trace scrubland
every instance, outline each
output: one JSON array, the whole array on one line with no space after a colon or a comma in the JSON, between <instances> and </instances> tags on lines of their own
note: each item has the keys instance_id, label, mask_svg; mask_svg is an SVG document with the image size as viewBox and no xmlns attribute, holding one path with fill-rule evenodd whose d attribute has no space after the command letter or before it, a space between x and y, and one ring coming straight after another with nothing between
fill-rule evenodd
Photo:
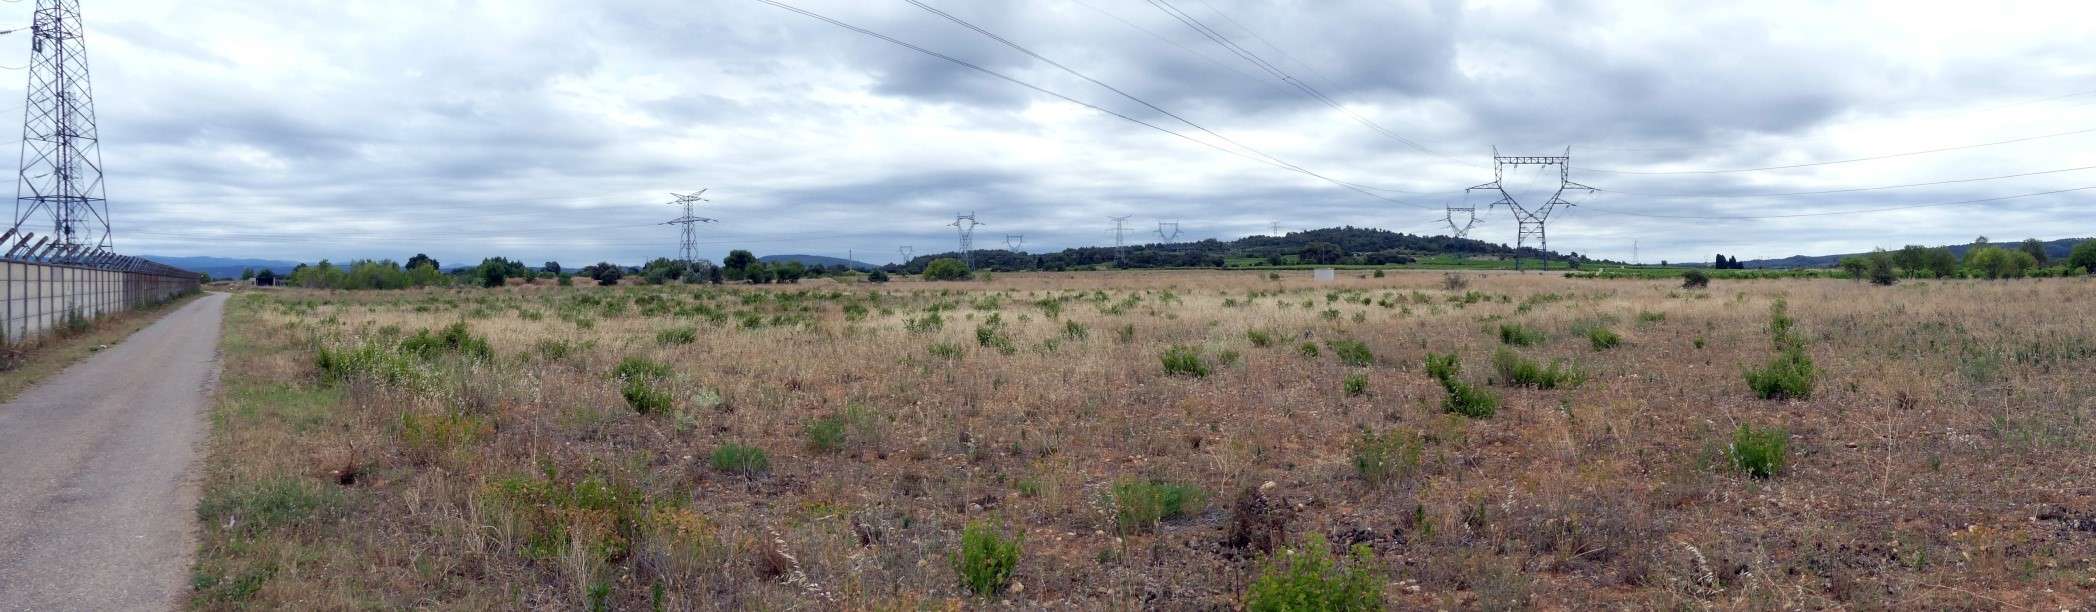
<instances>
[{"instance_id":1,"label":"scrubland","mask_svg":"<svg viewBox=\"0 0 2096 612\"><path fill-rule=\"evenodd\" d=\"M898 609L939 608L1286 609L1285 603L1402 608L2063 609L2096 600L2096 377L2096 281L1911 281L1887 288L1831 279L1722 280L1695 291L1668 280L1588 280L1551 275L1346 272L1334 283L1233 272L1002 274L990 282L257 292L231 302L191 605L199 608Z\"/></svg>"}]
</instances>

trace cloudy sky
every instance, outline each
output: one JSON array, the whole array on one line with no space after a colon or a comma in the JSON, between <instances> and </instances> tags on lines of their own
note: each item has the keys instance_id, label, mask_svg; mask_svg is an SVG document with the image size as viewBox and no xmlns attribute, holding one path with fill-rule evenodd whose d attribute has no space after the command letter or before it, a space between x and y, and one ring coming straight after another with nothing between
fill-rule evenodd
<instances>
[{"instance_id":1,"label":"cloudy sky","mask_svg":"<svg viewBox=\"0 0 2096 612\"><path fill-rule=\"evenodd\" d=\"M451 264L497 255L536 261L636 263L677 250L668 192L709 188L701 246L712 259L732 248L893 260L902 244L923 253L954 248L953 215L977 212L979 247L1022 233L1029 251L1112 243L1108 217L1126 215L1135 231L1176 220L1187 240L1352 224L1416 233L1445 233L1444 206L1474 204L1482 216L1472 237L1511 242L1515 218L1464 188L1492 180L1491 154L1573 154L1572 179L1603 190L1550 217L1551 247L1603 257L1687 260L1722 252L1753 258L1990 238L2056 238L2096 234L2096 190L1911 208L2096 186L2096 105L2096 2L1717 2L1281 0L922 0L1038 55L1040 59L901 0L781 0L988 69L1038 90L755 0L646 1L82 0L117 244L122 252L315 260L431 254ZM1541 202L1555 178L1522 168L1504 180L1522 202ZM0 65L27 64L28 37L0 36ZM0 21L26 23L33 2L0 4Z\"/></svg>"}]
</instances>

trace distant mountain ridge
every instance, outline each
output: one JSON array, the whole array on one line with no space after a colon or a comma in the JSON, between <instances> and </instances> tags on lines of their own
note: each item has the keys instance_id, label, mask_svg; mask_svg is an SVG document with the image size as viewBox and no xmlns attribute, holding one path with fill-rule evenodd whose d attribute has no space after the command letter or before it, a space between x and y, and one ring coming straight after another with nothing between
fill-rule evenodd
<instances>
[{"instance_id":1,"label":"distant mountain ridge","mask_svg":"<svg viewBox=\"0 0 2096 612\"><path fill-rule=\"evenodd\" d=\"M300 263L297 262L249 258L234 258L207 256L173 256L143 255L144 258L167 265L195 272L207 274L213 278L238 278L245 269L270 269L279 274L287 274Z\"/></svg>"},{"instance_id":2,"label":"distant mountain ridge","mask_svg":"<svg viewBox=\"0 0 2096 612\"><path fill-rule=\"evenodd\" d=\"M1826 255L1794 255L1786 258L1751 260L1742 261L1741 265L1746 268L1820 268L1837 266L1841 258L1863 255L1868 253L1847 253ZM2042 242L2044 250L2049 259L2056 261L2066 259L2075 245L2091 238L2068 238ZM1965 253L1978 243L1967 243L1948 246L1952 253L1962 259ZM2014 241L1991 242L1987 245L2003 248L2019 248L2021 240ZM1900 246L1887 246L1886 250L1897 250Z\"/></svg>"}]
</instances>

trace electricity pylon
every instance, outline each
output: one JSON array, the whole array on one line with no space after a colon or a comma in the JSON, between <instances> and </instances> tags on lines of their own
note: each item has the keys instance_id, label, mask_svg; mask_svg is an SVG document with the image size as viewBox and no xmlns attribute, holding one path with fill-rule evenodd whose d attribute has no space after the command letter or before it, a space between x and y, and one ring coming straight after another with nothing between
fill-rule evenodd
<instances>
[{"instance_id":1,"label":"electricity pylon","mask_svg":"<svg viewBox=\"0 0 2096 612\"><path fill-rule=\"evenodd\" d=\"M1169 244L1173 243L1180 234L1179 222L1159 222L1156 232L1162 242Z\"/></svg>"},{"instance_id":2,"label":"electricity pylon","mask_svg":"<svg viewBox=\"0 0 2096 612\"><path fill-rule=\"evenodd\" d=\"M14 227L18 233L33 218L45 216L51 221L56 244L65 247L109 247L112 243L94 107L78 0L38 0L32 18L32 55L29 62Z\"/></svg>"},{"instance_id":3,"label":"electricity pylon","mask_svg":"<svg viewBox=\"0 0 2096 612\"><path fill-rule=\"evenodd\" d=\"M1005 241L1009 250L1015 253L1020 252L1024 242L1024 234L1006 234Z\"/></svg>"},{"instance_id":4,"label":"electricity pylon","mask_svg":"<svg viewBox=\"0 0 2096 612\"><path fill-rule=\"evenodd\" d=\"M1124 240L1126 228L1124 223L1134 215L1125 215L1118 217L1109 217L1114 224L1113 231L1115 235L1116 261L1117 265L1123 263L1124 259Z\"/></svg>"},{"instance_id":5,"label":"electricity pylon","mask_svg":"<svg viewBox=\"0 0 2096 612\"><path fill-rule=\"evenodd\" d=\"M697 192L686 194L671 193L674 199L668 204L683 207L683 216L663 223L665 225L682 225L682 235L680 247L680 261L688 266L697 260L697 237L695 225L699 223L715 223L715 219L695 216L695 206L701 202L710 201L700 196L709 189L703 188Z\"/></svg>"},{"instance_id":6,"label":"electricity pylon","mask_svg":"<svg viewBox=\"0 0 2096 612\"><path fill-rule=\"evenodd\" d=\"M1520 250L1533 241L1539 249L1546 270L1550 251L1547 245L1546 223L1549 216L1558 206L1571 207L1576 206L1562 198L1566 191L1584 190L1590 193L1596 189L1569 180L1569 146L1563 156L1500 156L1494 146L1495 178L1492 182L1472 187L1468 190L1490 190L1498 192L1501 197L1492 207L1504 205L1512 210L1517 220L1517 238L1514 256L1517 271L1521 269ZM1502 184L1505 168L1512 166L1555 166L1559 169L1560 179L1559 186L1546 202L1533 208L1523 205L1506 190Z\"/></svg>"},{"instance_id":7,"label":"electricity pylon","mask_svg":"<svg viewBox=\"0 0 2096 612\"><path fill-rule=\"evenodd\" d=\"M974 211L964 215L957 215L955 221L949 226L957 228L959 239L959 248L963 258L963 262L967 269L973 270L972 253L972 233L976 227L983 224L977 222Z\"/></svg>"}]
</instances>

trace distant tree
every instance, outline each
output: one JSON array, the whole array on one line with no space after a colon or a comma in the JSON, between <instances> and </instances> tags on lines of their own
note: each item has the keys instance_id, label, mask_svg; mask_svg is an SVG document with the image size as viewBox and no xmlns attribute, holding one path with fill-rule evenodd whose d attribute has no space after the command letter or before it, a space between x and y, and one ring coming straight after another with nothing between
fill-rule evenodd
<instances>
[{"instance_id":1,"label":"distant tree","mask_svg":"<svg viewBox=\"0 0 2096 612\"><path fill-rule=\"evenodd\" d=\"M430 262L426 262L413 266L406 270L405 274L408 285L417 287L442 285L449 279Z\"/></svg>"},{"instance_id":2,"label":"distant tree","mask_svg":"<svg viewBox=\"0 0 2096 612\"><path fill-rule=\"evenodd\" d=\"M272 269L264 268L255 273L254 278L258 286L272 286L275 282L275 274Z\"/></svg>"},{"instance_id":3,"label":"distant tree","mask_svg":"<svg viewBox=\"0 0 2096 612\"><path fill-rule=\"evenodd\" d=\"M757 258L748 250L737 249L731 251L721 264L731 270L741 271L749 269L753 264L757 263Z\"/></svg>"},{"instance_id":4,"label":"distant tree","mask_svg":"<svg viewBox=\"0 0 2096 612\"><path fill-rule=\"evenodd\" d=\"M1328 242L1311 242L1303 247L1299 257L1307 261L1320 264L1333 264L1345 257L1345 250L1338 245Z\"/></svg>"},{"instance_id":5,"label":"distant tree","mask_svg":"<svg viewBox=\"0 0 2096 612\"><path fill-rule=\"evenodd\" d=\"M2069 268L2083 268L2087 274L2096 275L2096 239L2080 241L2073 247L2068 260Z\"/></svg>"},{"instance_id":6,"label":"distant tree","mask_svg":"<svg viewBox=\"0 0 2096 612\"><path fill-rule=\"evenodd\" d=\"M1929 274L1936 278L1946 278L1956 276L1958 272L1959 263L1957 258L1948 247L1939 247L1931 249L1927 249L1925 255L1925 267Z\"/></svg>"},{"instance_id":7,"label":"distant tree","mask_svg":"<svg viewBox=\"0 0 2096 612\"><path fill-rule=\"evenodd\" d=\"M1927 270L1929 258L1928 248L1921 245L1906 245L1891 255L1894 265L1901 271L1910 276L1919 276Z\"/></svg>"},{"instance_id":8,"label":"distant tree","mask_svg":"<svg viewBox=\"0 0 2096 612\"><path fill-rule=\"evenodd\" d=\"M948 281L965 280L972 276L964 263L957 259L951 258L939 258L927 264L922 275L927 281Z\"/></svg>"},{"instance_id":9,"label":"distant tree","mask_svg":"<svg viewBox=\"0 0 2096 612\"><path fill-rule=\"evenodd\" d=\"M866 278L867 281L875 283L885 283L890 281L888 273L881 269L876 268L869 272Z\"/></svg>"},{"instance_id":10,"label":"distant tree","mask_svg":"<svg viewBox=\"0 0 2096 612\"><path fill-rule=\"evenodd\" d=\"M775 281L775 272L773 267L763 262L752 262L744 270L745 281L754 284L769 284Z\"/></svg>"},{"instance_id":11,"label":"distant tree","mask_svg":"<svg viewBox=\"0 0 2096 612\"><path fill-rule=\"evenodd\" d=\"M1867 271L1869 264L1866 258L1862 256L1842 257L1838 263L1838 267L1853 280L1862 280Z\"/></svg>"},{"instance_id":12,"label":"distant tree","mask_svg":"<svg viewBox=\"0 0 2096 612\"><path fill-rule=\"evenodd\" d=\"M1682 288L1687 289L1702 289L1708 287L1710 279L1706 273L1697 269L1689 269L1683 272L1683 281Z\"/></svg>"},{"instance_id":13,"label":"distant tree","mask_svg":"<svg viewBox=\"0 0 2096 612\"><path fill-rule=\"evenodd\" d=\"M608 286L617 284L626 273L622 267L606 262L602 262L585 268L582 272L601 286Z\"/></svg>"},{"instance_id":14,"label":"distant tree","mask_svg":"<svg viewBox=\"0 0 2096 612\"><path fill-rule=\"evenodd\" d=\"M240 276L240 280L245 281L253 279L256 274L256 270L251 267L247 268L244 268Z\"/></svg>"},{"instance_id":15,"label":"distant tree","mask_svg":"<svg viewBox=\"0 0 2096 612\"><path fill-rule=\"evenodd\" d=\"M542 269L546 273L554 275L560 275L563 271L562 265L555 261L548 261L543 264Z\"/></svg>"},{"instance_id":16,"label":"distant tree","mask_svg":"<svg viewBox=\"0 0 2096 612\"><path fill-rule=\"evenodd\" d=\"M481 269L482 286L490 288L505 286L507 278L507 270L500 266L492 266Z\"/></svg>"},{"instance_id":17,"label":"distant tree","mask_svg":"<svg viewBox=\"0 0 2096 612\"><path fill-rule=\"evenodd\" d=\"M2033 258L2037 267L2043 267L2049 264L2049 258L2046 253L2043 243L2034 238L2028 238L2021 242L2019 246L2020 250Z\"/></svg>"},{"instance_id":18,"label":"distant tree","mask_svg":"<svg viewBox=\"0 0 2096 612\"><path fill-rule=\"evenodd\" d=\"M708 279L711 284L718 285L722 284L724 281L723 269L720 267L711 267L709 270L709 274Z\"/></svg>"},{"instance_id":19,"label":"distant tree","mask_svg":"<svg viewBox=\"0 0 2096 612\"><path fill-rule=\"evenodd\" d=\"M808 270L805 265L798 261L788 261L780 264L771 266L776 281L780 283L796 283L808 275Z\"/></svg>"},{"instance_id":20,"label":"distant tree","mask_svg":"<svg viewBox=\"0 0 2096 612\"><path fill-rule=\"evenodd\" d=\"M425 254L419 253L408 259L404 266L407 269L412 269L423 264L427 264L433 268L440 270L442 269L440 263Z\"/></svg>"},{"instance_id":21,"label":"distant tree","mask_svg":"<svg viewBox=\"0 0 2096 612\"><path fill-rule=\"evenodd\" d=\"M1898 277L1894 270L1893 256L1882 248L1876 250L1866 257L1867 268L1866 275L1872 284L1884 286L1888 286L1897 282Z\"/></svg>"}]
</instances>

